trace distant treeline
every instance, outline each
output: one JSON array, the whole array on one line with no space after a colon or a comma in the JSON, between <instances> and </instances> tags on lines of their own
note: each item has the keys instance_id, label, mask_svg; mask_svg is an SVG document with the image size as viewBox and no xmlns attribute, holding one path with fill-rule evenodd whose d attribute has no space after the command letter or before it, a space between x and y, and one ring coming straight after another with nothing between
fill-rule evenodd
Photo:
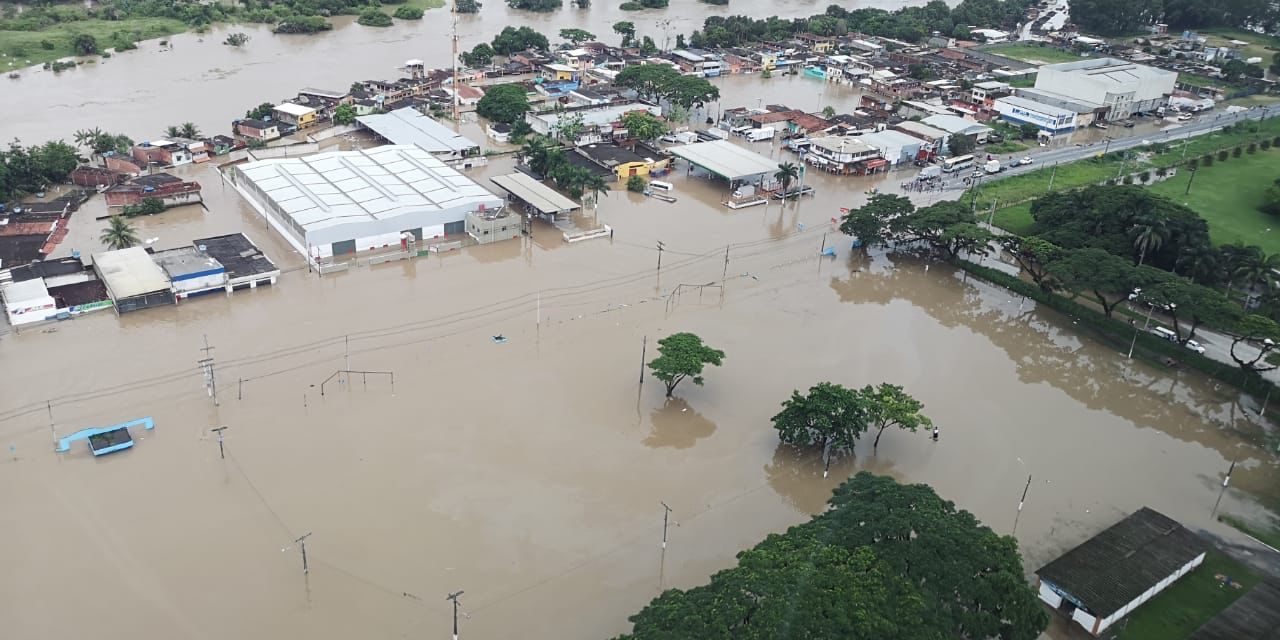
<instances>
[{"instance_id":1,"label":"distant treeline","mask_svg":"<svg viewBox=\"0 0 1280 640\"><path fill-rule=\"evenodd\" d=\"M964 0L952 10L941 0L933 0L927 4L891 11L869 8L851 10L835 5L830 5L823 14L788 20L777 18L754 19L748 16L713 16L706 18L702 29L692 33L688 43L694 47L730 47L764 41L783 40L804 32L825 36L839 36L854 32L912 42L922 41L935 32L948 36L969 38L969 26L1012 29L1022 20L1028 7L1034 5L1034 0Z\"/></svg>"},{"instance_id":2,"label":"distant treeline","mask_svg":"<svg viewBox=\"0 0 1280 640\"><path fill-rule=\"evenodd\" d=\"M363 10L387 4L402 4L404 0L270 0L243 0L235 4L203 3L193 0L105 0L94 7L86 8L81 3L55 4L30 7L19 13L10 6L0 17L0 30L23 31L38 31L55 25L92 19L123 20L130 18L153 17L177 19L196 29L213 23L234 20L275 25L275 31L283 33L310 33L333 28L325 18L338 15L359 15Z\"/></svg>"},{"instance_id":3,"label":"distant treeline","mask_svg":"<svg viewBox=\"0 0 1280 640\"><path fill-rule=\"evenodd\" d=\"M1212 2L1201 0L1072 0L1070 4L1070 20L1086 31L1106 35L1134 34L1143 32L1147 26L1159 22L1167 23L1172 31L1209 27L1260 28L1269 33L1274 33L1280 21L1280 5L1270 0L1219 0Z\"/></svg>"}]
</instances>

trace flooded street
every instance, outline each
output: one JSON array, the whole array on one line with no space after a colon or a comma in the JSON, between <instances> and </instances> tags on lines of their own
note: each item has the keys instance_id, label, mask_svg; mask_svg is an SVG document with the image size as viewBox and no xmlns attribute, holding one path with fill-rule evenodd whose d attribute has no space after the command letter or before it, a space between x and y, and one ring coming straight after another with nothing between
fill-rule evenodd
<instances>
[{"instance_id":1,"label":"flooded street","mask_svg":"<svg viewBox=\"0 0 1280 640\"><path fill-rule=\"evenodd\" d=\"M140 234L167 248L202 234L243 229L287 270L277 286L116 317L106 312L0 339L4 370L0 435L14 451L0 463L0 525L11 534L0 559L10 569L0 597L16 605L8 622L13 637L419 637L448 629L447 592L464 589L464 636L601 639L629 629L626 619L665 586L692 586L732 563L735 552L814 513L840 479L861 468L931 485L1000 532L1010 533L1027 473L1035 478L1016 531L1029 571L1141 505L1149 505L1193 527L1233 535L1210 517L1221 474L1238 457L1233 487L1275 499L1277 460L1248 443L1255 429L1237 408L1231 431L1233 396L1190 373L1158 372L1093 343L1054 313L1034 310L1000 291L910 258L854 255L828 222L838 206L857 206L872 182L810 174L818 199L733 212L717 205L724 187L676 175L676 205L612 192L597 215L616 229L616 238L567 245L546 225L532 238L317 278L217 182L213 169L199 168L210 213L193 206L142 221ZM922 433L887 432L875 457L867 447L838 463L824 481L817 454L780 448L768 420L791 390L825 380L856 386L892 381L922 400L943 432L937 444ZM728 355L724 367L708 372L706 387L682 386L668 403L653 378L638 388L642 341L691 330ZM157 421L132 450L97 460L81 447L59 457L50 452L53 435L145 416ZM207 398L197 366L205 334L214 348L220 407ZM1221 510L1251 515L1260 507L1233 488ZM669 548L661 554L662 500L674 508ZM311 573L304 578L295 539L306 533ZM228 425L225 461L210 428ZM331 377L340 369L395 373L387 376ZM656 272L656 241L666 245L660 278ZM837 259L817 257L823 244L838 246ZM509 169L499 160L475 178ZM677 286L722 282L725 289Z\"/></svg>"},{"instance_id":2,"label":"flooded street","mask_svg":"<svg viewBox=\"0 0 1280 640\"><path fill-rule=\"evenodd\" d=\"M539 223L531 237L317 277L208 164L173 171L203 184L204 204L135 219L139 237L164 250L210 235L244 231L285 271L277 285L119 316L106 312L0 335L0 560L7 638L420 638L449 632L448 593L462 590L462 637L598 640L629 630L628 618L664 588L703 584L743 549L822 510L832 487L860 469L927 484L1001 533L1016 533L1028 572L1145 504L1195 528L1239 539L1210 515L1228 466L1239 463L1219 511L1250 516L1280 501L1280 457L1261 449L1250 402L1192 372L1155 369L1096 342L1065 318L938 264L905 255L862 255L830 223L841 207L859 207L871 188L892 191L912 170L859 179L808 172L816 198L733 211L721 205L726 186L674 173L674 205L616 190L585 216L614 228L614 237L567 244L559 231ZM169 52L154 45L63 75L28 71L0 100L3 136L35 142L95 126L141 138L184 120L221 134L247 108L309 86L342 88L363 77L391 78L404 58L447 62L446 13L433 10L424 21L377 30L346 23L321 37L273 36L253 24L177 36ZM870 439L823 478L818 452L781 448L768 420L792 391L824 380L854 386L892 382L924 402L942 437L889 430L873 456ZM777 102L812 111L856 105L858 91L797 76L720 78L723 108ZM660 337L689 330L726 353L725 364L665 401L661 384L640 372ZM626 19L657 39L659 19L669 19L672 37L701 23L702 13L626 12L602 5L519 19L536 28L585 27L612 43L611 22ZM80 442L67 454L54 454L52 441L79 430L150 416L156 423L131 450L95 459ZM97 196L79 210L55 256L96 252L106 204ZM467 49L513 19L500 2L459 23ZM199 368L206 336L215 362L218 405L206 392ZM481 184L513 168L509 157L466 174ZM767 5L787 17L819 13L824 2ZM253 36L245 51L218 44L228 29ZM673 508L669 547L662 551L662 501ZM736 4L702 10L752 14L764 3ZM761 142L752 149L783 161L795 156ZM227 426L224 460L211 428ZM1033 481L1020 517L1016 507L1029 473ZM296 539L306 535L307 575ZM36 94L45 106L18 108Z\"/></svg>"}]
</instances>

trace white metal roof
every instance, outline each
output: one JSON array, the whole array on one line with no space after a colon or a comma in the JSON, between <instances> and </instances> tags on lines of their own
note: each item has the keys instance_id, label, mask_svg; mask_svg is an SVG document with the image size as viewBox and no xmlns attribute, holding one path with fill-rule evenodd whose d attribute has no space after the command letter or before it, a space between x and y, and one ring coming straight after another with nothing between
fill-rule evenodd
<instances>
[{"instance_id":1,"label":"white metal roof","mask_svg":"<svg viewBox=\"0 0 1280 640\"><path fill-rule=\"evenodd\" d=\"M513 195L535 207L542 213L547 214L566 212L579 208L579 204L529 176L523 173L516 172L511 174L491 177L492 182Z\"/></svg>"},{"instance_id":2,"label":"white metal roof","mask_svg":"<svg viewBox=\"0 0 1280 640\"><path fill-rule=\"evenodd\" d=\"M659 107L637 103L626 104L593 109L589 109L574 111L558 111L547 113L530 115L531 118L545 122L549 129L553 129L558 125L561 118L581 116L583 126L602 126L620 120L623 115L635 111L646 111L653 115L660 115L661 111Z\"/></svg>"},{"instance_id":3,"label":"white metal roof","mask_svg":"<svg viewBox=\"0 0 1280 640\"><path fill-rule=\"evenodd\" d=\"M1027 110L1056 118L1063 117L1074 117L1077 113L1071 110L1025 98L1014 96L1007 96L996 100L997 104L1002 103Z\"/></svg>"},{"instance_id":4,"label":"white metal roof","mask_svg":"<svg viewBox=\"0 0 1280 640\"><path fill-rule=\"evenodd\" d=\"M423 114L413 107L403 107L387 113L361 116L356 119L360 124L372 130L383 138L396 145L416 145L432 153L442 153L461 152L478 147L478 144L461 135L437 121Z\"/></svg>"},{"instance_id":5,"label":"white metal roof","mask_svg":"<svg viewBox=\"0 0 1280 640\"><path fill-rule=\"evenodd\" d=\"M316 109L288 102L286 102L274 107L274 110L297 117L311 113L316 111Z\"/></svg>"},{"instance_id":6,"label":"white metal roof","mask_svg":"<svg viewBox=\"0 0 1280 640\"><path fill-rule=\"evenodd\" d=\"M926 136L933 139L940 139L948 136L948 132L917 122L908 120L897 124L896 127L910 134L918 136Z\"/></svg>"},{"instance_id":7,"label":"white metal roof","mask_svg":"<svg viewBox=\"0 0 1280 640\"><path fill-rule=\"evenodd\" d=\"M894 146L901 147L907 147L918 146L922 144L923 140L899 131L885 129L887 130L882 131L866 133L856 137L865 143L877 148L885 148Z\"/></svg>"},{"instance_id":8,"label":"white metal roof","mask_svg":"<svg viewBox=\"0 0 1280 640\"><path fill-rule=\"evenodd\" d=\"M966 135L975 133L988 132L992 131L991 127L953 115L942 114L940 115L933 115L923 118L922 122L927 125L952 133L957 133Z\"/></svg>"},{"instance_id":9,"label":"white metal roof","mask_svg":"<svg viewBox=\"0 0 1280 640\"><path fill-rule=\"evenodd\" d=\"M113 299L117 300L169 289L171 280L142 247L131 247L129 248L93 254L93 263L108 289Z\"/></svg>"},{"instance_id":10,"label":"white metal roof","mask_svg":"<svg viewBox=\"0 0 1280 640\"><path fill-rule=\"evenodd\" d=\"M1053 71L1072 73L1113 84L1123 85L1142 78L1161 78L1178 75L1174 72L1149 66L1140 65L1114 58L1091 58L1085 60L1047 65L1041 68Z\"/></svg>"},{"instance_id":11,"label":"white metal roof","mask_svg":"<svg viewBox=\"0 0 1280 640\"><path fill-rule=\"evenodd\" d=\"M778 168L778 162L725 140L717 140L674 147L669 150L674 155L711 172L731 180L736 180L776 172Z\"/></svg>"},{"instance_id":12,"label":"white metal roof","mask_svg":"<svg viewBox=\"0 0 1280 640\"><path fill-rule=\"evenodd\" d=\"M876 147L860 140L860 137L846 136L823 136L809 139L813 147L822 148L836 154L860 154L878 150Z\"/></svg>"},{"instance_id":13,"label":"white metal roof","mask_svg":"<svg viewBox=\"0 0 1280 640\"><path fill-rule=\"evenodd\" d=\"M409 212L454 210L460 207L474 209L482 204L488 207L501 207L502 200L418 146L387 145L373 149L329 152L302 157L269 159L245 164L239 167L240 174L260 189L278 208L307 232L353 222L390 219Z\"/></svg>"},{"instance_id":14,"label":"white metal roof","mask_svg":"<svg viewBox=\"0 0 1280 640\"><path fill-rule=\"evenodd\" d=\"M8 283L0 289L0 296L8 306L15 307L33 301L42 300L49 297L47 289L43 278L33 278L25 281Z\"/></svg>"}]
</instances>

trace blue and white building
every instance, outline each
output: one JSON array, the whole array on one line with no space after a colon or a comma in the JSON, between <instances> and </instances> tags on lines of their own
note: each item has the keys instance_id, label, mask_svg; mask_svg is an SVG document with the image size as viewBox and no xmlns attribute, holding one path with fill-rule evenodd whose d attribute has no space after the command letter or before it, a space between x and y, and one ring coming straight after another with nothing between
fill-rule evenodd
<instances>
[{"instance_id":1,"label":"blue and white building","mask_svg":"<svg viewBox=\"0 0 1280 640\"><path fill-rule=\"evenodd\" d=\"M1001 119L1018 124L1031 123L1044 131L1054 135L1071 131L1077 127L1077 115L1075 111L1014 96L1008 96L997 99L992 106L1000 115Z\"/></svg>"}]
</instances>

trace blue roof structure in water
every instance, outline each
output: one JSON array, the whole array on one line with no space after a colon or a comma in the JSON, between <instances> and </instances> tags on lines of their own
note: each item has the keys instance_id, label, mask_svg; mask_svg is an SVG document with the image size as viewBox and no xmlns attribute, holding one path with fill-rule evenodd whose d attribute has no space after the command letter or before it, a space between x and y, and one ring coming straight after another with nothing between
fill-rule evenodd
<instances>
[{"instance_id":1,"label":"blue roof structure in water","mask_svg":"<svg viewBox=\"0 0 1280 640\"><path fill-rule=\"evenodd\" d=\"M154 422L151 416L106 427L97 427L84 429L59 440L56 452L65 452L70 450L71 443L80 440L87 440L91 451L94 456L104 455L132 447L134 443L128 431L129 427L143 426L147 430L154 430Z\"/></svg>"}]
</instances>

